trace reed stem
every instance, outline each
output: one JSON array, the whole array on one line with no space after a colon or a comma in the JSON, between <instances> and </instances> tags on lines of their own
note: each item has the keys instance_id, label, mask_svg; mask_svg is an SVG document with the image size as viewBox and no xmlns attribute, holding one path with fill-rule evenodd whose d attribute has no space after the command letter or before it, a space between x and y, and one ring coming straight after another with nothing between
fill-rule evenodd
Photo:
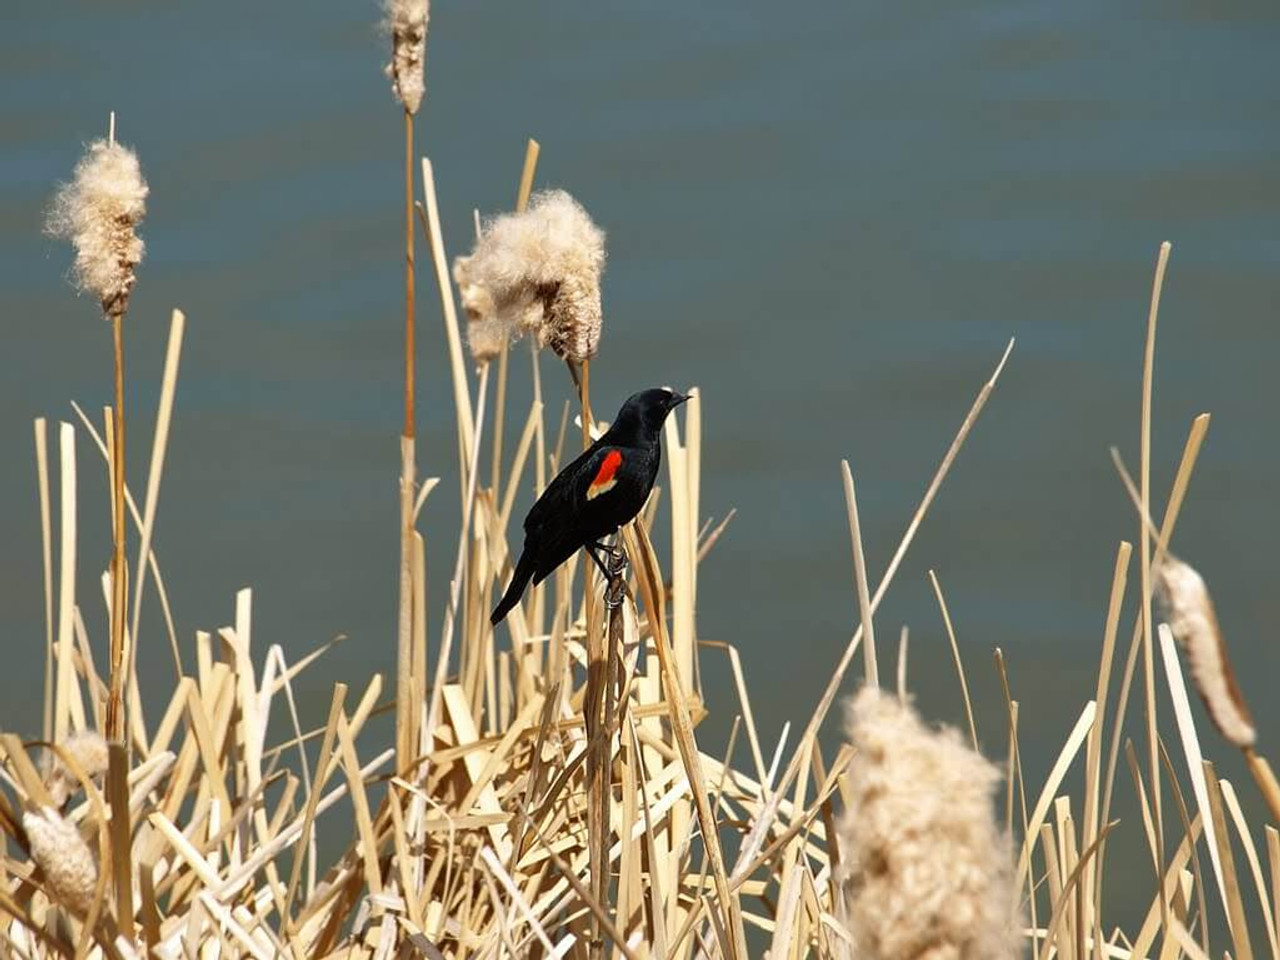
<instances>
[{"instance_id":1,"label":"reed stem","mask_svg":"<svg viewBox=\"0 0 1280 960\"><path fill-rule=\"evenodd\" d=\"M1250 772L1262 794L1272 818L1275 822L1280 823L1280 786L1269 762L1251 747L1243 749Z\"/></svg>"},{"instance_id":2,"label":"reed stem","mask_svg":"<svg viewBox=\"0 0 1280 960\"><path fill-rule=\"evenodd\" d=\"M413 438L416 433L415 393L416 387L415 360L415 282L413 153L414 145L414 115L406 108L404 114L404 129L405 253L406 261L405 284L406 313L405 317L404 398L404 419L403 436Z\"/></svg>"},{"instance_id":3,"label":"reed stem","mask_svg":"<svg viewBox=\"0 0 1280 960\"><path fill-rule=\"evenodd\" d=\"M491 486L495 499L499 497L509 358L509 336L504 332L498 358L498 372L493 421L493 436L491 474ZM540 150L538 142L531 138L528 142L518 190L515 213L525 212L530 196ZM479 222L477 218L477 240L479 240Z\"/></svg>"},{"instance_id":4,"label":"reed stem","mask_svg":"<svg viewBox=\"0 0 1280 960\"><path fill-rule=\"evenodd\" d=\"M113 457L113 520L112 593L109 691L104 728L107 741L119 742L124 738L123 686L124 682L123 658L125 641L127 560L125 550L125 508L124 499L125 477L124 365L122 336L123 312L113 311L112 321L114 358Z\"/></svg>"},{"instance_id":5,"label":"reed stem","mask_svg":"<svg viewBox=\"0 0 1280 960\"><path fill-rule=\"evenodd\" d=\"M405 771L415 756L417 706L414 702L414 690L423 678L415 678L413 664L419 660L414 649L413 574L414 500L416 478L415 343L415 289L413 148L414 144L414 115L406 108L404 113L405 288L404 422L400 444L401 460L400 489L400 547L398 588L396 715L396 761L398 770Z\"/></svg>"}]
</instances>

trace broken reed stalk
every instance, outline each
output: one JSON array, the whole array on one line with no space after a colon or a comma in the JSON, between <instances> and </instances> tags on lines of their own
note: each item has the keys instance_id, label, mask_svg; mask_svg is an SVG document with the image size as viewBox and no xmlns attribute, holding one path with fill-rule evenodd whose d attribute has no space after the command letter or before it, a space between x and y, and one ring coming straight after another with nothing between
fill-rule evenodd
<instances>
[{"instance_id":1,"label":"broken reed stalk","mask_svg":"<svg viewBox=\"0 0 1280 960\"><path fill-rule=\"evenodd\" d=\"M507 331L503 331L498 357L498 371L493 420L493 448L491 468L491 488L496 498L501 488L502 449L503 445L510 339ZM516 213L524 212L527 207L535 176L540 150L539 142L531 137L527 143L515 208Z\"/></svg>"},{"instance_id":2,"label":"broken reed stalk","mask_svg":"<svg viewBox=\"0 0 1280 960\"><path fill-rule=\"evenodd\" d=\"M403 109L404 159L405 311L404 354L404 416L401 441L399 568L398 577L396 740L397 769L404 772L415 757L420 709L413 696L425 679L414 675L414 665L424 659L425 654L415 649L415 638L422 634L414 629L414 511L416 479L416 399L414 200L414 119L425 93L424 71L428 16L428 0L385 0L386 28L392 39L392 53L386 71L392 81L393 92Z\"/></svg>"},{"instance_id":3,"label":"broken reed stalk","mask_svg":"<svg viewBox=\"0 0 1280 960\"><path fill-rule=\"evenodd\" d=\"M475 429L466 368L463 357L462 340L443 241L433 169L430 159L424 156L421 161L425 205L419 206L418 211L429 241L441 304L449 356L458 432L458 454L459 466L465 469L470 460L473 434ZM460 490L465 499L468 482L465 472L460 478Z\"/></svg>"},{"instance_id":4,"label":"broken reed stalk","mask_svg":"<svg viewBox=\"0 0 1280 960\"><path fill-rule=\"evenodd\" d=\"M141 603L150 560L154 560L151 548L169 434L186 317L180 309L172 312L161 385L161 392L156 419L143 513L139 533L140 544L136 560L132 602L130 607L131 623L129 630L131 661L129 675L135 678L139 641ZM174 631L170 629L169 640L177 678L183 676L182 659ZM157 576L156 581L167 620L167 605L162 582ZM126 489L126 507L130 504Z\"/></svg>"},{"instance_id":5,"label":"broken reed stalk","mask_svg":"<svg viewBox=\"0 0 1280 960\"><path fill-rule=\"evenodd\" d=\"M413 151L414 147L414 112L406 105L403 111L404 141L405 313L404 353L404 419L401 438L400 512L398 590L396 745L398 771L405 772L416 754L419 707L413 696L425 680L414 673L414 665L423 661L425 654L415 648L413 588L414 518L414 507L416 488L416 433L415 256Z\"/></svg>"},{"instance_id":6,"label":"broken reed stalk","mask_svg":"<svg viewBox=\"0 0 1280 960\"><path fill-rule=\"evenodd\" d=\"M841 470L853 553L855 581L863 638L865 682L878 688L880 684L877 662L872 611L867 580L866 568L854 481L848 461L841 460Z\"/></svg>"},{"instance_id":7,"label":"broken reed stalk","mask_svg":"<svg viewBox=\"0 0 1280 960\"><path fill-rule=\"evenodd\" d=\"M1158 756L1157 711L1155 691L1154 646L1152 619L1151 541L1148 526L1141 523L1140 571L1142 592L1141 609L1143 638L1142 647L1147 726L1148 764L1154 814L1156 871L1158 877L1163 872L1164 856L1162 794ZM1160 299L1171 246L1167 241L1160 246L1150 299L1143 367L1141 419L1141 497L1143 518L1150 517L1151 418L1156 330ZM1168 911L1162 898L1161 929L1168 930Z\"/></svg>"}]
</instances>

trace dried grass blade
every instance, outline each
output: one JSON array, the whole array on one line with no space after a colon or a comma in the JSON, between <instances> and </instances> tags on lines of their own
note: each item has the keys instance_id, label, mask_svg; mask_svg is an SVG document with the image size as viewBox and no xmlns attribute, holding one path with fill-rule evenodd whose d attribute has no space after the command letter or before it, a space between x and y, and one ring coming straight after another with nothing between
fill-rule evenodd
<instances>
[{"instance_id":1,"label":"dried grass blade","mask_svg":"<svg viewBox=\"0 0 1280 960\"><path fill-rule=\"evenodd\" d=\"M303 818L302 835L309 845L313 829L317 806L328 775L329 759L332 755L339 721L343 714L343 706L347 690L346 684L338 683L334 688L320 753L317 759L318 780L309 794ZM305 858L303 851L299 851L294 860L285 903L285 914L281 920L287 929L293 922L291 910L301 876L302 863Z\"/></svg>"},{"instance_id":2,"label":"dried grass blade","mask_svg":"<svg viewBox=\"0 0 1280 960\"><path fill-rule=\"evenodd\" d=\"M128 791L129 760L127 748L123 743L112 742L108 745L109 761L106 784L107 796L111 810L109 833L111 848L111 860L115 887L116 919L122 933L131 942L135 935L132 885L133 880L132 834Z\"/></svg>"},{"instance_id":3,"label":"dried grass blade","mask_svg":"<svg viewBox=\"0 0 1280 960\"><path fill-rule=\"evenodd\" d=\"M55 661L53 600L52 539L51 504L50 500L46 420L42 417L33 420L37 467L37 479L41 526L41 548L44 600L45 626L45 668L42 735L47 742L54 738L53 723Z\"/></svg>"},{"instance_id":4,"label":"dried grass blade","mask_svg":"<svg viewBox=\"0 0 1280 960\"><path fill-rule=\"evenodd\" d=\"M156 513L169 433L186 316L176 308L172 313L170 331L162 377L160 397L148 476L138 557L135 568L137 572L133 598L131 631L133 656L136 661L140 620L141 600L145 583ZM171 648L177 676L181 677L183 673L180 652L176 644L176 637L171 637Z\"/></svg>"},{"instance_id":5,"label":"dried grass blade","mask_svg":"<svg viewBox=\"0 0 1280 960\"><path fill-rule=\"evenodd\" d=\"M667 958L665 913L662 908L662 889L655 865L658 861L654 824L646 785L649 780L633 714L627 718L632 744L632 752L636 759L638 771L637 781L639 786L644 829L643 838L645 855L650 866L649 881L646 885L649 898L649 915L653 941L653 957Z\"/></svg>"},{"instance_id":6,"label":"dried grass blade","mask_svg":"<svg viewBox=\"0 0 1280 960\"><path fill-rule=\"evenodd\" d=\"M360 843L365 882L371 895L378 896L382 891L382 883L378 847L363 779L352 735L345 715L340 711L337 724L337 734L342 765L345 771L352 800Z\"/></svg>"},{"instance_id":7,"label":"dried grass blade","mask_svg":"<svg viewBox=\"0 0 1280 960\"><path fill-rule=\"evenodd\" d=\"M1265 923L1273 958L1280 957L1275 934L1275 923L1270 904L1266 895L1266 885L1263 878L1259 857L1244 816L1233 787L1227 780L1221 780L1220 784L1223 800L1230 813L1251 871Z\"/></svg>"},{"instance_id":8,"label":"dried grass blade","mask_svg":"<svg viewBox=\"0 0 1280 960\"><path fill-rule=\"evenodd\" d=\"M885 572L870 605L873 614L888 588L917 531L960 450L995 386L1014 345L1012 338L995 370L980 390L934 475ZM806 751L799 749L793 756L777 792L757 818L740 851L737 863L742 864L756 855L777 812L778 802L799 772ZM861 640L860 627L850 640L806 729L801 743L812 741L823 723L837 694L848 666Z\"/></svg>"},{"instance_id":9,"label":"dried grass blade","mask_svg":"<svg viewBox=\"0 0 1280 960\"><path fill-rule=\"evenodd\" d=\"M635 568L645 596L670 708L672 724L685 768L690 780L707 850L716 884L720 907L727 915L728 927L732 933L732 957L743 960L747 957L740 907L736 896L729 888L715 819L710 808L698 750L694 737L682 681L676 672L665 627L664 603L655 555L647 534L642 527L633 524L627 528L630 555L640 558Z\"/></svg>"},{"instance_id":10,"label":"dried grass blade","mask_svg":"<svg viewBox=\"0 0 1280 960\"><path fill-rule=\"evenodd\" d=\"M1016 897L1026 878L1033 845L1063 778L1074 760L1092 725L1096 714L1096 703L1089 701L1075 724L1045 782L1028 824L1018 861L1012 888Z\"/></svg>"},{"instance_id":11,"label":"dried grass blade","mask_svg":"<svg viewBox=\"0 0 1280 960\"><path fill-rule=\"evenodd\" d=\"M73 696L79 704L79 693L75 686L72 656L75 606L77 531L76 464L75 432L71 424L61 423L59 431L60 466L60 530L58 619L57 640L58 648L53 737L60 742L69 734Z\"/></svg>"},{"instance_id":12,"label":"dried grass blade","mask_svg":"<svg viewBox=\"0 0 1280 960\"><path fill-rule=\"evenodd\" d=\"M1193 872L1192 876L1197 900L1199 914L1202 919L1200 926L1204 950L1209 951L1207 920L1208 916L1204 878L1198 848L1193 844L1191 848L1191 864ZM1193 822L1168 751L1162 739L1161 746L1161 756L1173 793L1185 836L1191 836L1193 832Z\"/></svg>"},{"instance_id":13,"label":"dried grass blade","mask_svg":"<svg viewBox=\"0 0 1280 960\"><path fill-rule=\"evenodd\" d=\"M452 285L443 242L432 163L424 156L421 161L428 238L440 296L446 332L458 426L460 451L468 453L473 449L475 428ZM465 493L470 473L461 477L462 488ZM464 456L459 459L464 465L468 458Z\"/></svg>"},{"instance_id":14,"label":"dried grass blade","mask_svg":"<svg viewBox=\"0 0 1280 960\"><path fill-rule=\"evenodd\" d=\"M1247 925L1247 921L1227 828L1221 789L1213 764L1203 760L1203 768L1216 835L1218 848L1222 863L1227 896L1226 905L1230 932L1237 960L1254 960Z\"/></svg>"},{"instance_id":15,"label":"dried grass blade","mask_svg":"<svg viewBox=\"0 0 1280 960\"><path fill-rule=\"evenodd\" d=\"M841 460L841 466L844 494L853 554L855 582L863 641L865 682L876 687L880 686L876 654L872 607L870 599L854 482L848 460Z\"/></svg>"},{"instance_id":16,"label":"dried grass blade","mask_svg":"<svg viewBox=\"0 0 1280 960\"><path fill-rule=\"evenodd\" d=\"M1203 757L1172 633L1167 625L1161 624L1158 633L1168 688L1193 790L1204 827L1207 847L1224 910L1228 910L1228 899L1223 864L1220 856L1215 819L1212 814L1209 793L1204 773Z\"/></svg>"},{"instance_id":17,"label":"dried grass blade","mask_svg":"<svg viewBox=\"0 0 1280 960\"><path fill-rule=\"evenodd\" d=\"M971 738L972 747L975 752L980 752L973 711L965 672L950 614L935 571L930 570L928 574L941 612L948 637L962 692Z\"/></svg>"}]
</instances>

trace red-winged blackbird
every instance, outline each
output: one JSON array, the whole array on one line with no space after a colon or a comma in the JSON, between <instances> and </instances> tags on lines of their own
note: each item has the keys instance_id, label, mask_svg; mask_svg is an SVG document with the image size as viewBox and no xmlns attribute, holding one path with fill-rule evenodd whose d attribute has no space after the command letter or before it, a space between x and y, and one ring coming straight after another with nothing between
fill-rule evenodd
<instances>
[{"instance_id":1,"label":"red-winged blackbird","mask_svg":"<svg viewBox=\"0 0 1280 960\"><path fill-rule=\"evenodd\" d=\"M634 518L646 502L660 468L661 455L660 434L668 413L690 397L657 387L634 394L624 404L607 432L557 475L530 510L524 522L525 538L523 550L508 588L491 615L491 623L497 625L518 602L531 579L536 586L581 548L586 548L599 565L604 566L595 551L602 548L600 541Z\"/></svg>"}]
</instances>

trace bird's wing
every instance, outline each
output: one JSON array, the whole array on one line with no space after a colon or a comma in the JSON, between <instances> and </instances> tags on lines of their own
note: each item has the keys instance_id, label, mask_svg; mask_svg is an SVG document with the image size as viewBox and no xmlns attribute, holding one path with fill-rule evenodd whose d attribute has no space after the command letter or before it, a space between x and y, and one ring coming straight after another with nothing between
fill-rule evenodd
<instances>
[{"instance_id":1,"label":"bird's wing","mask_svg":"<svg viewBox=\"0 0 1280 960\"><path fill-rule=\"evenodd\" d=\"M557 532L555 528L564 523L565 518L579 514L584 502L588 502L603 492L606 484L611 485L615 473L622 461L622 455L616 446L598 441L564 468L551 482L529 512L524 522L524 528L528 536L554 537Z\"/></svg>"}]
</instances>

